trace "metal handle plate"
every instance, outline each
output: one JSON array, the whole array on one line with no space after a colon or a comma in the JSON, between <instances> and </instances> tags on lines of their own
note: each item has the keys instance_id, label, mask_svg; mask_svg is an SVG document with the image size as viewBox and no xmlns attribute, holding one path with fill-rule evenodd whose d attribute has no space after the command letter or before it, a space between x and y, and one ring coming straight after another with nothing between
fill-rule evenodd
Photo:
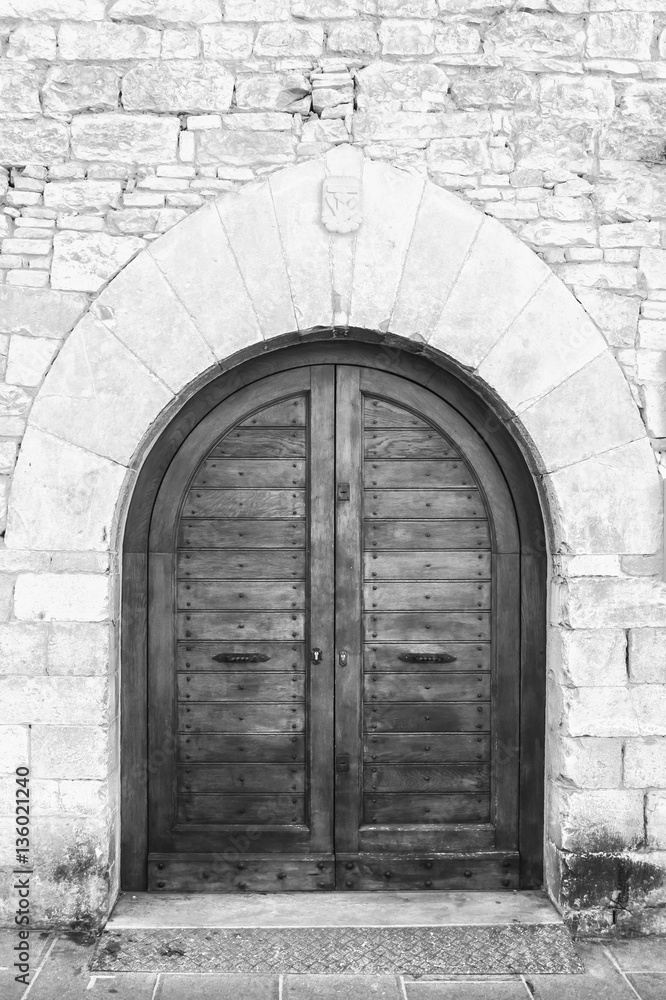
<instances>
[{"instance_id":1,"label":"metal handle plate","mask_svg":"<svg viewBox=\"0 0 666 1000\"><path fill-rule=\"evenodd\" d=\"M321 662L322 658L322 650L316 647L312 649L311 661L316 664Z\"/></svg>"},{"instance_id":2,"label":"metal handle plate","mask_svg":"<svg viewBox=\"0 0 666 1000\"><path fill-rule=\"evenodd\" d=\"M346 650L341 650L339 653L339 665L343 667L347 665L348 659L348 654Z\"/></svg>"}]
</instances>

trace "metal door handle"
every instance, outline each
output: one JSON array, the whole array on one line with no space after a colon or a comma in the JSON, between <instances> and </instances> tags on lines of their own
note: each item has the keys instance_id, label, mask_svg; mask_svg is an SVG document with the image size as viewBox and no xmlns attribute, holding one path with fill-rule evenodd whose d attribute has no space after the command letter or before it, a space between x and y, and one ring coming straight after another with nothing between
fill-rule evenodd
<instances>
[{"instance_id":1,"label":"metal door handle","mask_svg":"<svg viewBox=\"0 0 666 1000\"><path fill-rule=\"evenodd\" d=\"M348 654L346 650L341 650L339 653L339 665L343 667L347 665L348 659Z\"/></svg>"}]
</instances>

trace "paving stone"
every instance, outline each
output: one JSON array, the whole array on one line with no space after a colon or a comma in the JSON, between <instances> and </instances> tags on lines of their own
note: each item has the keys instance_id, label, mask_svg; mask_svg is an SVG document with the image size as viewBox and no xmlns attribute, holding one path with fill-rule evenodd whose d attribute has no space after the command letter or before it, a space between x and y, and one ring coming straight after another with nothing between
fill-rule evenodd
<instances>
[{"instance_id":1,"label":"paving stone","mask_svg":"<svg viewBox=\"0 0 666 1000\"><path fill-rule=\"evenodd\" d=\"M622 970L627 973L655 973L666 974L666 944L663 938L643 938L632 940L620 940L612 942L608 947L613 956ZM666 988L663 995L666 996Z\"/></svg>"},{"instance_id":2,"label":"paving stone","mask_svg":"<svg viewBox=\"0 0 666 1000\"><path fill-rule=\"evenodd\" d=\"M225 974L205 975L175 975L163 975L154 1000L208 1000L277 1000L279 994L279 978L274 976ZM117 977L122 982L123 976Z\"/></svg>"},{"instance_id":3,"label":"paving stone","mask_svg":"<svg viewBox=\"0 0 666 1000\"><path fill-rule=\"evenodd\" d=\"M407 1000L526 1000L528 995L522 981L502 982L484 980L476 982L421 982L405 983L405 989Z\"/></svg>"},{"instance_id":4,"label":"paving stone","mask_svg":"<svg viewBox=\"0 0 666 1000\"><path fill-rule=\"evenodd\" d=\"M666 995L666 974L645 974L629 975L629 980L640 996L641 1000L663 1000ZM664 949L663 938L660 943L663 951Z\"/></svg>"},{"instance_id":5,"label":"paving stone","mask_svg":"<svg viewBox=\"0 0 666 1000\"><path fill-rule=\"evenodd\" d=\"M283 994L284 1000L400 1000L401 994L397 978L393 976L346 976L324 975L305 975L303 976L289 976L284 979Z\"/></svg>"}]
</instances>

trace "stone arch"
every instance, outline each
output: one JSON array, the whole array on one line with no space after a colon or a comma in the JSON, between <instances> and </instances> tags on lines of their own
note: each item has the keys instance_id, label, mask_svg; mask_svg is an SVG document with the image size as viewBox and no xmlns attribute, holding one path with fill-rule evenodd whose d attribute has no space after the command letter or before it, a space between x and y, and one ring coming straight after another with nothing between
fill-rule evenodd
<instances>
[{"instance_id":1,"label":"stone arch","mask_svg":"<svg viewBox=\"0 0 666 1000\"><path fill-rule=\"evenodd\" d=\"M530 446L530 458L550 498L553 551L571 554L648 554L658 550L660 530L653 497L660 484L644 427L628 385L598 328L551 270L503 226L425 179L367 159L350 147L337 147L324 158L292 167L204 207L142 252L109 283L68 338L35 400L18 463L9 509L7 547L32 550L103 551L110 547L120 500L156 427L188 393L241 356L317 328L356 327L406 339L430 355L449 358L495 397L505 419ZM321 223L321 185L327 173L361 178L364 221L356 234L330 234Z\"/></svg>"},{"instance_id":2,"label":"stone arch","mask_svg":"<svg viewBox=\"0 0 666 1000\"><path fill-rule=\"evenodd\" d=\"M9 498L8 549L62 554L66 572L44 578L43 588L57 592L44 613L36 597L30 615L69 621L114 621L119 593L116 571L102 572L108 552L114 568L126 504L145 455L176 411L206 382L252 354L355 327L385 345L404 344L453 369L495 403L495 411L521 444L546 501L552 555L558 556L553 621L564 626L551 643L550 663L561 679L567 654L565 640L569 630L664 625L666 604L663 584L621 575L621 558L656 554L661 546L661 484L649 442L630 388L598 328L549 267L501 225L423 178L365 158L351 147L338 147L322 158L277 173L201 209L142 252L110 282L65 342L34 402ZM332 235L321 224L321 188L326 174L362 178L363 222L357 233ZM552 795L549 837L554 850L572 842L577 807L568 792ZM116 715L110 693L108 707L100 707L98 724L105 727ZM556 891L556 853L547 854L548 884ZM616 576L606 597L598 588L598 575ZM576 711L574 691L558 706L563 713ZM109 812L116 816L115 792L108 790ZM607 814L602 795L597 812Z\"/></svg>"}]
</instances>

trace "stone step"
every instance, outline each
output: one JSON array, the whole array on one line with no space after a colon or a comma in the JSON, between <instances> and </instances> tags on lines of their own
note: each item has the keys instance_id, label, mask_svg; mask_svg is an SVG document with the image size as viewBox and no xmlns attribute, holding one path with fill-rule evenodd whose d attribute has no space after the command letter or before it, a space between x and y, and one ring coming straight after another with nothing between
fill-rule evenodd
<instances>
[{"instance_id":1,"label":"stone step","mask_svg":"<svg viewBox=\"0 0 666 1000\"><path fill-rule=\"evenodd\" d=\"M324 973L432 975L566 974L583 972L566 927L544 893L531 891L501 894L481 892L385 892L378 893L282 894L230 896L218 895L122 893L97 945L92 964L93 971L278 973L283 974Z\"/></svg>"}]
</instances>

